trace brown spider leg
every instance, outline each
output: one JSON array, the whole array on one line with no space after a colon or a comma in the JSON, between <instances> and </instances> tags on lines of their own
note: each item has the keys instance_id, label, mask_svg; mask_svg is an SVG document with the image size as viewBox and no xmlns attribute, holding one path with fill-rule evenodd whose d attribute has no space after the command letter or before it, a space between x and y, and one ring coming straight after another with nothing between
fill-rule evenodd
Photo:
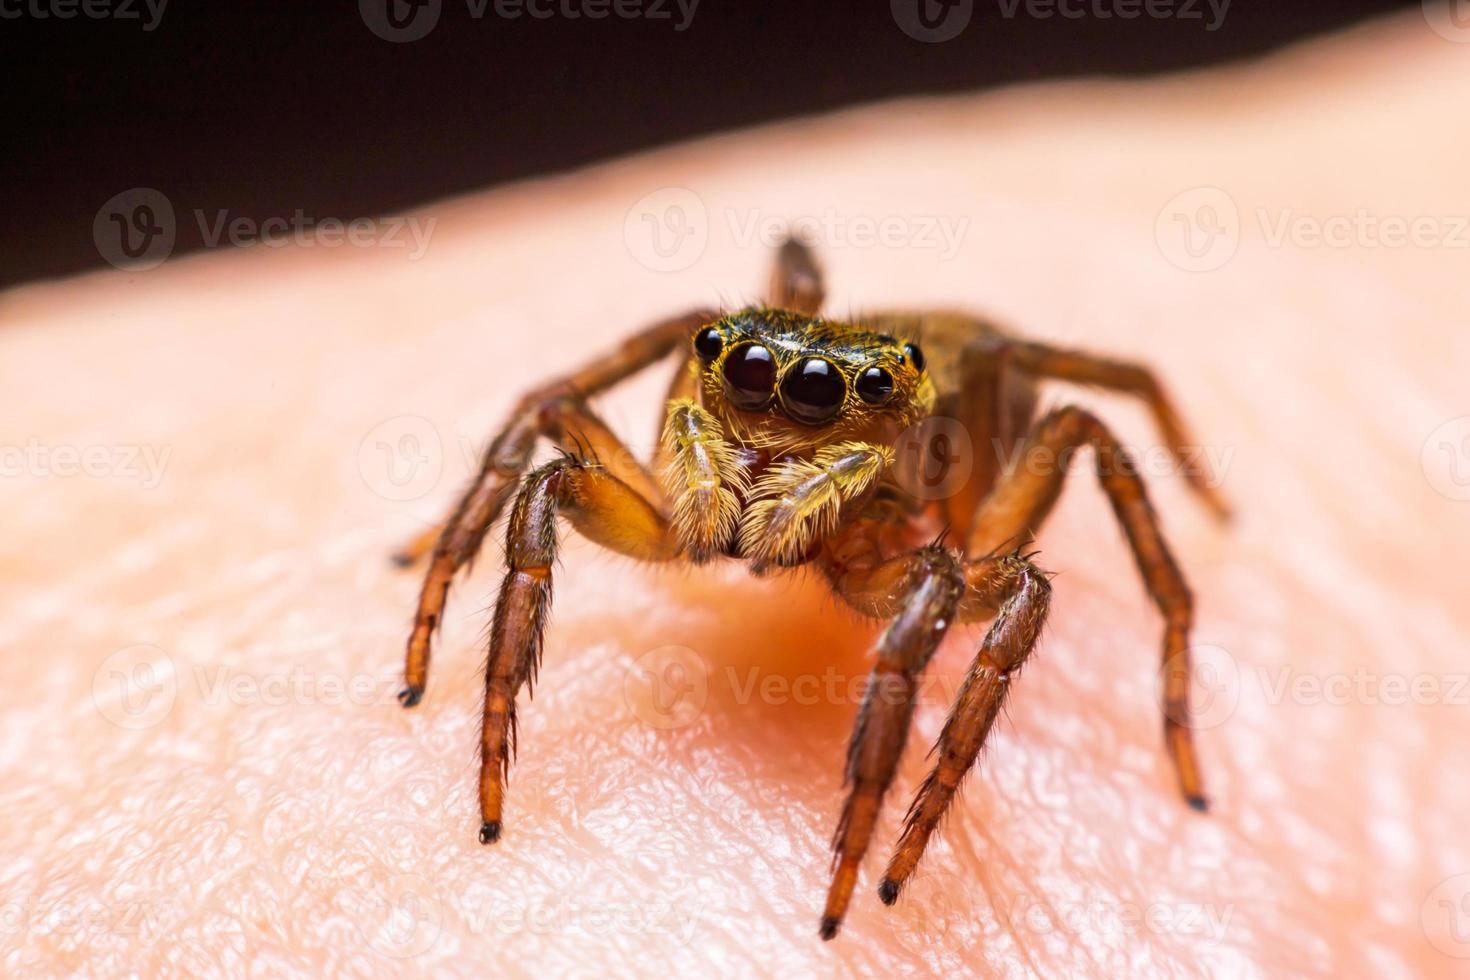
<instances>
[{"instance_id":1,"label":"brown spider leg","mask_svg":"<svg viewBox=\"0 0 1470 980\"><path fill-rule=\"evenodd\" d=\"M1232 510L1223 495L1210 481L1211 475L1189 461L1188 451L1199 445L1156 375L1146 366L1106 358L1083 352L1060 349L1037 343L1005 341L998 344L997 353L1003 361L1035 377L1092 385L1138 397L1148 405L1163 438L1164 444L1191 488L1219 520L1228 520Z\"/></svg>"},{"instance_id":2,"label":"brown spider leg","mask_svg":"<svg viewBox=\"0 0 1470 980\"><path fill-rule=\"evenodd\" d=\"M858 593L875 593L888 598L871 600L880 604L902 595L896 615L878 642L876 658L849 746L844 778L850 789L834 838L833 874L820 926L820 935L825 941L835 937L850 902L860 864L868 848L882 801L892 781L910 727L920 675L955 617L965 583L958 559L942 548L930 547L867 569L836 570L830 563L827 572L856 605L865 605Z\"/></svg>"},{"instance_id":3,"label":"brown spider leg","mask_svg":"<svg viewBox=\"0 0 1470 980\"><path fill-rule=\"evenodd\" d=\"M430 554L446 527L446 523L437 523L430 526L406 542L391 554L390 559L393 564L401 568L411 567Z\"/></svg>"},{"instance_id":4,"label":"brown spider leg","mask_svg":"<svg viewBox=\"0 0 1470 980\"><path fill-rule=\"evenodd\" d=\"M651 501L661 499L661 490L649 471L584 403L568 395L551 395L539 406L535 436L547 438L561 449L575 448L579 454L594 458L611 468L614 473ZM401 567L409 567L435 547L446 525L440 524L425 530L393 555L393 561ZM466 563L472 559L480 546L478 541L467 547ZM496 506L503 507L503 499Z\"/></svg>"},{"instance_id":5,"label":"brown spider leg","mask_svg":"<svg viewBox=\"0 0 1470 980\"><path fill-rule=\"evenodd\" d=\"M995 613L995 618L962 685L935 748L937 762L919 790L906 816L904 830L878 889L883 902L891 906L921 858L927 844L963 778L974 763L1001 708L1012 677L1033 650L1044 623L1050 600L1050 588L1045 573L1023 556L1014 554L971 561L964 567L967 585L962 616L968 620Z\"/></svg>"},{"instance_id":6,"label":"brown spider leg","mask_svg":"<svg viewBox=\"0 0 1470 980\"><path fill-rule=\"evenodd\" d=\"M696 311L657 323L630 338L608 356L523 397L507 423L495 437L483 456L481 467L438 536L424 580L405 656L405 687L398 699L407 708L420 702L426 683L433 635L440 624L450 585L456 573L473 559L511 494L535 447L538 435L554 434L562 424L565 409L612 386L670 353L694 330L716 316L708 311ZM399 554L411 554L412 546Z\"/></svg>"},{"instance_id":7,"label":"brown spider leg","mask_svg":"<svg viewBox=\"0 0 1470 980\"><path fill-rule=\"evenodd\" d=\"M771 280L769 302L774 307L813 316L820 310L825 297L822 273L810 248L800 239L793 237L787 239L780 247Z\"/></svg>"},{"instance_id":8,"label":"brown spider leg","mask_svg":"<svg viewBox=\"0 0 1470 980\"><path fill-rule=\"evenodd\" d=\"M1166 744L1172 758L1181 792L1192 807L1203 812L1207 805L1190 728L1188 694L1190 671L1189 636L1193 623L1193 599L1186 582L1167 545L1144 487L1127 452L1099 419L1076 406L1055 410L1035 424L1011 474L994 489L981 508L968 544L970 554L989 554L1029 538L1040 526L1060 493L1069 458L1078 448L1089 445L1094 449L1097 476L1129 543L1144 583L1166 622L1162 652L1165 677L1164 731Z\"/></svg>"},{"instance_id":9,"label":"brown spider leg","mask_svg":"<svg viewBox=\"0 0 1470 980\"><path fill-rule=\"evenodd\" d=\"M534 683L552 596L552 569L557 554L557 516L565 517L586 538L618 553L645 561L667 561L680 554L680 544L669 522L654 504L602 467L566 455L533 471L524 479L508 521L505 551L506 571L496 599L486 668L480 768L481 843L494 843L500 836L506 779L515 749L516 716L515 699L522 685Z\"/></svg>"}]
</instances>

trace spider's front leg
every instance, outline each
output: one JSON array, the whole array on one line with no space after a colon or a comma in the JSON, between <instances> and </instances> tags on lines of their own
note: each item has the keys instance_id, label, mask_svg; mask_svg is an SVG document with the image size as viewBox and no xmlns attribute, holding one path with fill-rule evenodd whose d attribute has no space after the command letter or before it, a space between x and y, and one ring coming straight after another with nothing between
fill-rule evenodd
<instances>
[{"instance_id":1,"label":"spider's front leg","mask_svg":"<svg viewBox=\"0 0 1470 980\"><path fill-rule=\"evenodd\" d=\"M752 487L751 502L745 510L740 529L741 553L750 561L752 573L762 574L772 566L792 566L806 561L813 545L830 536L838 527L843 508L860 502L894 461L890 448L861 442L845 442L822 448L810 459L789 459L771 467Z\"/></svg>"},{"instance_id":2,"label":"spider's front leg","mask_svg":"<svg viewBox=\"0 0 1470 980\"><path fill-rule=\"evenodd\" d=\"M961 780L974 764L1003 705L1012 679L1036 646L1049 608L1051 588L1046 574L1023 555L1016 553L973 560L965 565L966 590L960 617L973 620L995 617L964 681L933 752L936 762L910 806L902 834L878 890L883 903L892 905L922 856L933 833L955 795Z\"/></svg>"},{"instance_id":3,"label":"spider's front leg","mask_svg":"<svg viewBox=\"0 0 1470 980\"><path fill-rule=\"evenodd\" d=\"M505 549L506 572L495 603L485 680L480 781L481 843L493 843L500 837L505 783L515 746L515 701L521 686L534 682L552 598L552 569L557 555L557 517L565 517L582 536L611 550L644 561L667 561L679 555L682 547L672 526L652 502L599 464L566 455L531 472L522 483L508 522Z\"/></svg>"},{"instance_id":4,"label":"spider's front leg","mask_svg":"<svg viewBox=\"0 0 1470 980\"><path fill-rule=\"evenodd\" d=\"M851 524L836 547L824 553L823 566L837 590L859 610L870 612L895 610L894 617L878 642L875 663L867 682L863 703L850 741L845 769L845 782L850 788L834 839L834 870L820 926L822 939L833 939L848 908L861 861L867 851L882 802L892 781L908 735L921 673L957 614L966 585L964 572L956 555L936 545L888 561L864 560L877 551L867 534L877 523L858 521ZM864 553L852 561L854 548Z\"/></svg>"},{"instance_id":5,"label":"spider's front leg","mask_svg":"<svg viewBox=\"0 0 1470 980\"><path fill-rule=\"evenodd\" d=\"M398 697L405 708L418 704L426 687L433 635L440 625L450 585L458 572L475 558L487 533L509 499L540 438L546 435L564 446L575 440L589 445L594 454L622 444L583 407L584 400L607 389L672 352L694 328L716 315L704 309L662 321L632 336L617 349L577 371L522 398L484 454L479 471L442 528L426 531L393 557L399 565L411 564L432 546L432 555L424 580L405 655L405 687Z\"/></svg>"}]
</instances>

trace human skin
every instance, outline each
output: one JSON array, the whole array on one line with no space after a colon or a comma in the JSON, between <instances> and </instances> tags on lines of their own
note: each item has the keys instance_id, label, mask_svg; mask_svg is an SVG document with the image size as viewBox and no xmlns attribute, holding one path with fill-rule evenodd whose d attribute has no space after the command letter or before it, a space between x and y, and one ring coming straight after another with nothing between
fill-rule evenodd
<instances>
[{"instance_id":1,"label":"human skin","mask_svg":"<svg viewBox=\"0 0 1470 980\"><path fill-rule=\"evenodd\" d=\"M1140 83L1086 81L876 107L731 135L431 207L415 216L428 247L289 245L176 257L147 272L108 271L0 296L0 444L6 447L0 702L0 973L515 976L821 972L1026 975L1455 975L1470 954L1470 857L1462 827L1470 796L1462 558L1470 544L1466 399L1466 277L1463 102L1470 50L1431 31L1417 12L1247 66ZM1156 686L1161 625L1084 459L1039 541L1039 563L1056 573L1050 626L942 831L896 907L877 901L877 879L982 628L955 628L931 664L910 740L841 935L817 939L847 739L879 625L847 613L814 575L751 579L740 565L641 567L566 534L535 698L524 696L503 839L477 844L476 755L485 631L501 564L499 530L453 594L422 705L405 712L394 699L419 573L391 568L388 553L450 507L486 438L522 389L594 357L641 323L694 306L758 299L771 255L757 223L832 213L814 232L834 311L946 305L989 314L1029 337L1149 362L1167 380L1238 513L1220 527L1166 467L1144 465L1154 503L1197 598L1197 737L1213 809L1198 815L1180 800L1163 746ZM666 364L599 404L637 450L653 445ZM1141 451L1155 442L1146 414L1127 398L1048 385L1043 404L1087 404ZM1358 221L1344 245L1315 243L1299 219L1431 218L1418 242L1392 247ZM673 204L708 235L661 270L641 216ZM1240 220L1220 252L1182 250L1178 216L1210 228L1229 204ZM896 240L865 245L857 219L887 219ZM952 252L925 231L933 217L961 229Z\"/></svg>"}]
</instances>

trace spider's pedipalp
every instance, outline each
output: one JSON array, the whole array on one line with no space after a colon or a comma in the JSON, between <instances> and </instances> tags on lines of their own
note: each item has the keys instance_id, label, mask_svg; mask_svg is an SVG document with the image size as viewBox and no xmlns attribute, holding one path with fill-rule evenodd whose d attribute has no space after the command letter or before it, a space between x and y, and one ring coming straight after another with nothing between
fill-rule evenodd
<instances>
[{"instance_id":1,"label":"spider's pedipalp","mask_svg":"<svg viewBox=\"0 0 1470 980\"><path fill-rule=\"evenodd\" d=\"M820 449L811 460L793 459L771 468L751 487L751 500L742 518L740 532L741 554L750 561L753 573L760 574L772 566L790 566L804 561L813 543L831 534L838 525L843 506L861 500L892 462L893 454L887 447L850 441Z\"/></svg>"},{"instance_id":2,"label":"spider's pedipalp","mask_svg":"<svg viewBox=\"0 0 1470 980\"><path fill-rule=\"evenodd\" d=\"M680 398L670 402L661 442L667 462L663 472L664 489L671 506L673 523L691 561L701 565L723 551L735 532L743 500L749 488L749 477L715 417L690 399Z\"/></svg>"}]
</instances>

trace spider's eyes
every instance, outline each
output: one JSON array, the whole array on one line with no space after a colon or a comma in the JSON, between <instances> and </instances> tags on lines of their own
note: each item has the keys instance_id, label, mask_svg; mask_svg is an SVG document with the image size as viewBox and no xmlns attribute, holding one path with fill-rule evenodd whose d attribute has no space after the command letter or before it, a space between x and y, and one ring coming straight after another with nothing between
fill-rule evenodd
<instances>
[{"instance_id":1,"label":"spider's eyes","mask_svg":"<svg viewBox=\"0 0 1470 980\"><path fill-rule=\"evenodd\" d=\"M825 422L836 414L845 400L845 383L836 368L828 361L815 357L803 359L787 372L781 384L782 403L788 413L799 421L809 424Z\"/></svg>"},{"instance_id":2,"label":"spider's eyes","mask_svg":"<svg viewBox=\"0 0 1470 980\"><path fill-rule=\"evenodd\" d=\"M774 391L776 372L775 361L770 351L757 344L746 344L735 347L726 358L723 367L724 385L727 398L736 408L749 411L760 409L768 403Z\"/></svg>"},{"instance_id":3,"label":"spider's eyes","mask_svg":"<svg viewBox=\"0 0 1470 980\"><path fill-rule=\"evenodd\" d=\"M695 337L693 343L696 354L703 360L707 362L715 360L723 349L724 341L718 329L714 327L707 327L699 332Z\"/></svg>"},{"instance_id":4,"label":"spider's eyes","mask_svg":"<svg viewBox=\"0 0 1470 980\"><path fill-rule=\"evenodd\" d=\"M894 385L892 376L885 370L879 367L874 366L866 369L858 376L855 387L858 393L866 403L876 405L886 401L892 393Z\"/></svg>"},{"instance_id":5,"label":"spider's eyes","mask_svg":"<svg viewBox=\"0 0 1470 980\"><path fill-rule=\"evenodd\" d=\"M911 343L904 344L904 351L917 371L923 371L925 367L925 358L921 349L917 344Z\"/></svg>"}]
</instances>

